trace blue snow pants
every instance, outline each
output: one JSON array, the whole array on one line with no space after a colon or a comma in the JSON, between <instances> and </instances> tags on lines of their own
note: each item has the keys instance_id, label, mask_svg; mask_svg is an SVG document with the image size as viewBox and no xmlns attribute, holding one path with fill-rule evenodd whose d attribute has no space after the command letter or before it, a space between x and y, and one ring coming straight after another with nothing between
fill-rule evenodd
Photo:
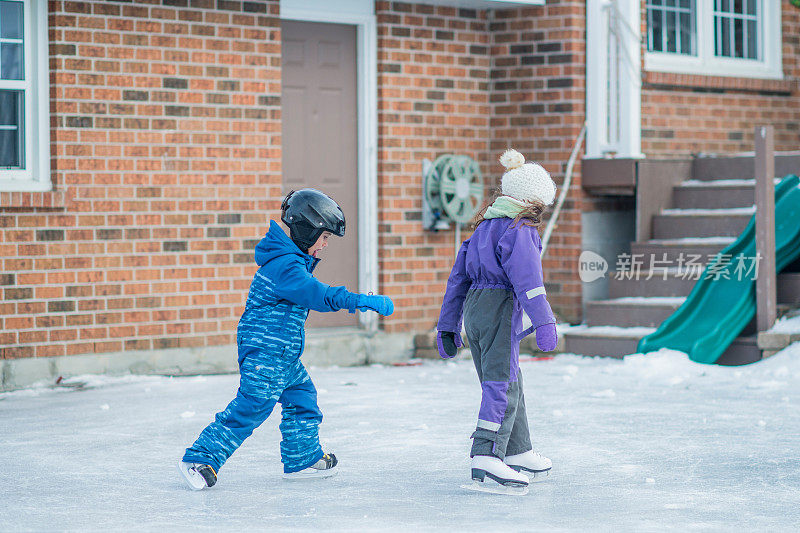
<instances>
[{"instance_id":1,"label":"blue snow pants","mask_svg":"<svg viewBox=\"0 0 800 533\"><path fill-rule=\"evenodd\" d=\"M215 421L206 427L191 447L186 450L183 461L211 465L217 472L234 451L268 418L277 402L282 404L282 420L280 424L282 439L280 444L281 458L286 473L296 472L309 467L321 459L323 455L318 436L318 427L323 418L317 403L317 392L306 370L298 357L286 357L282 354L267 353L263 349L239 346L240 385L236 396L224 410L216 415Z\"/></svg>"}]
</instances>

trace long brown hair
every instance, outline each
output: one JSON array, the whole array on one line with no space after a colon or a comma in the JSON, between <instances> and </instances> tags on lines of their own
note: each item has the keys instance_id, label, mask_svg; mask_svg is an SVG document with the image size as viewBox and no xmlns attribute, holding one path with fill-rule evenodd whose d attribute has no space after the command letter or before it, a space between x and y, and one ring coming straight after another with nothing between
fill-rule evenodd
<instances>
[{"instance_id":1,"label":"long brown hair","mask_svg":"<svg viewBox=\"0 0 800 533\"><path fill-rule=\"evenodd\" d=\"M546 207L542 202L536 201L525 202L525 207L514 219L512 227L516 226L520 221L524 225L538 228L542 223L542 217ZM494 196L478 213L472 221L473 227L477 228L477 226L485 220L484 216L486 211L494 202L498 198L503 195L497 191Z\"/></svg>"}]
</instances>

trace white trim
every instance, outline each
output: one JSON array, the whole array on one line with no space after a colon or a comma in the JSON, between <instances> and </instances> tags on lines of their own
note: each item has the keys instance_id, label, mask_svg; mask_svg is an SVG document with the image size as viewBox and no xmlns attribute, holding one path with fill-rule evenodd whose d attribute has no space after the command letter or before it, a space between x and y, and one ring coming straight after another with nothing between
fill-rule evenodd
<instances>
[{"instance_id":1,"label":"white trim","mask_svg":"<svg viewBox=\"0 0 800 533\"><path fill-rule=\"evenodd\" d=\"M53 189L50 174L49 69L47 2L23 0L24 34L24 59L25 81L4 80L3 87L25 89L24 128L24 148L26 169L22 170L8 170L0 169L0 191L7 192L48 191Z\"/></svg>"},{"instance_id":2,"label":"white trim","mask_svg":"<svg viewBox=\"0 0 800 533\"><path fill-rule=\"evenodd\" d=\"M528 290L526 293L527 298L530 299L542 295L546 295L546 293L545 289L542 285L541 287L537 287L533 289Z\"/></svg>"},{"instance_id":3,"label":"white trim","mask_svg":"<svg viewBox=\"0 0 800 533\"><path fill-rule=\"evenodd\" d=\"M712 3L697 0L697 37L697 55L693 56L670 53L652 52L645 52L645 67L646 71L767 79L783 79L782 52L781 3L773 0L760 0L758 6L762 14L759 29L761 60L720 57L715 56L713 8Z\"/></svg>"},{"instance_id":4,"label":"white trim","mask_svg":"<svg viewBox=\"0 0 800 533\"><path fill-rule=\"evenodd\" d=\"M588 0L586 13L587 39L586 68L586 98L587 116L586 157L603 157L613 152L618 157L642 158L641 147L641 93L640 0ZM621 37L620 42L610 32L612 17L615 13L621 18L617 31ZM609 122L614 122L616 127L609 127Z\"/></svg>"},{"instance_id":5,"label":"white trim","mask_svg":"<svg viewBox=\"0 0 800 533\"><path fill-rule=\"evenodd\" d=\"M641 4L639 0L631 0L627 2L620 2L620 12L626 23L626 27L631 29L631 33L626 32L622 48L627 50L627 58L621 61L619 86L620 118L620 132L618 157L641 158L645 156L641 151L641 81L642 77L641 68L641 24Z\"/></svg>"},{"instance_id":6,"label":"white trim","mask_svg":"<svg viewBox=\"0 0 800 533\"><path fill-rule=\"evenodd\" d=\"M281 4L281 19L329 23L354 24L357 32L358 141L359 269L359 293L378 292L378 227L377 146L377 33L373 2L362 0L350 0L338 3L334 9L330 2L322 0L293 0L289 2L284 0ZM376 313L359 313L359 322L369 330L376 330L378 325Z\"/></svg>"},{"instance_id":7,"label":"white trim","mask_svg":"<svg viewBox=\"0 0 800 533\"><path fill-rule=\"evenodd\" d=\"M599 0L588 0L586 18L586 108L587 122L586 149L585 157L601 157L606 150L606 139L604 123L606 100L604 93L606 75L603 67L608 60L606 54L602 52L607 49L607 31L602 31L601 27L605 24L605 15L603 11L603 2ZM592 47L587 45L593 43Z\"/></svg>"},{"instance_id":8,"label":"white trim","mask_svg":"<svg viewBox=\"0 0 800 533\"><path fill-rule=\"evenodd\" d=\"M478 419L477 428L484 429L491 431L496 432L501 428L501 424L480 419Z\"/></svg>"}]
</instances>

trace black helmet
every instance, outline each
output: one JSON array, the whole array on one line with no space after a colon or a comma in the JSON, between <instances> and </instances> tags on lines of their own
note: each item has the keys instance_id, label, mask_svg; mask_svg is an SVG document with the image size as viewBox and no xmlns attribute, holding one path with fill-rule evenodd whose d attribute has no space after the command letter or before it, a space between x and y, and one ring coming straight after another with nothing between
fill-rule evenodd
<instances>
[{"instance_id":1,"label":"black helmet","mask_svg":"<svg viewBox=\"0 0 800 533\"><path fill-rule=\"evenodd\" d=\"M282 213L281 219L290 229L290 237L301 250L306 251L313 245L324 231L328 231L338 236L343 237L345 233L345 217L339 205L331 198L318 190L310 188L306 188L296 191L291 191L284 199L281 207Z\"/></svg>"}]
</instances>

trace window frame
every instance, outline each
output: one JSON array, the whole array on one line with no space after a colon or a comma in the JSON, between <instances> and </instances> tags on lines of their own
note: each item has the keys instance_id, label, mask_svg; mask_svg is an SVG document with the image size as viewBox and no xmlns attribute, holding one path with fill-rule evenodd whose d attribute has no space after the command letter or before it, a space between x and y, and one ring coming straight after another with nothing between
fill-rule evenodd
<instances>
[{"instance_id":1,"label":"window frame","mask_svg":"<svg viewBox=\"0 0 800 533\"><path fill-rule=\"evenodd\" d=\"M646 71L715 76L770 79L783 79L782 54L781 4L772 0L758 0L757 8L761 16L758 26L760 59L756 60L743 58L716 57L715 51L714 8L713 0L696 0L696 56L665 52L650 52L645 44L644 66ZM648 17L645 11L645 22Z\"/></svg>"},{"instance_id":2,"label":"window frame","mask_svg":"<svg viewBox=\"0 0 800 533\"><path fill-rule=\"evenodd\" d=\"M48 23L47 1L22 0L23 8L23 47L25 80L0 80L0 89L15 89L24 91L24 137L23 135L25 169L0 169L0 192L22 192L49 191L53 189L50 174L50 143Z\"/></svg>"}]
</instances>

